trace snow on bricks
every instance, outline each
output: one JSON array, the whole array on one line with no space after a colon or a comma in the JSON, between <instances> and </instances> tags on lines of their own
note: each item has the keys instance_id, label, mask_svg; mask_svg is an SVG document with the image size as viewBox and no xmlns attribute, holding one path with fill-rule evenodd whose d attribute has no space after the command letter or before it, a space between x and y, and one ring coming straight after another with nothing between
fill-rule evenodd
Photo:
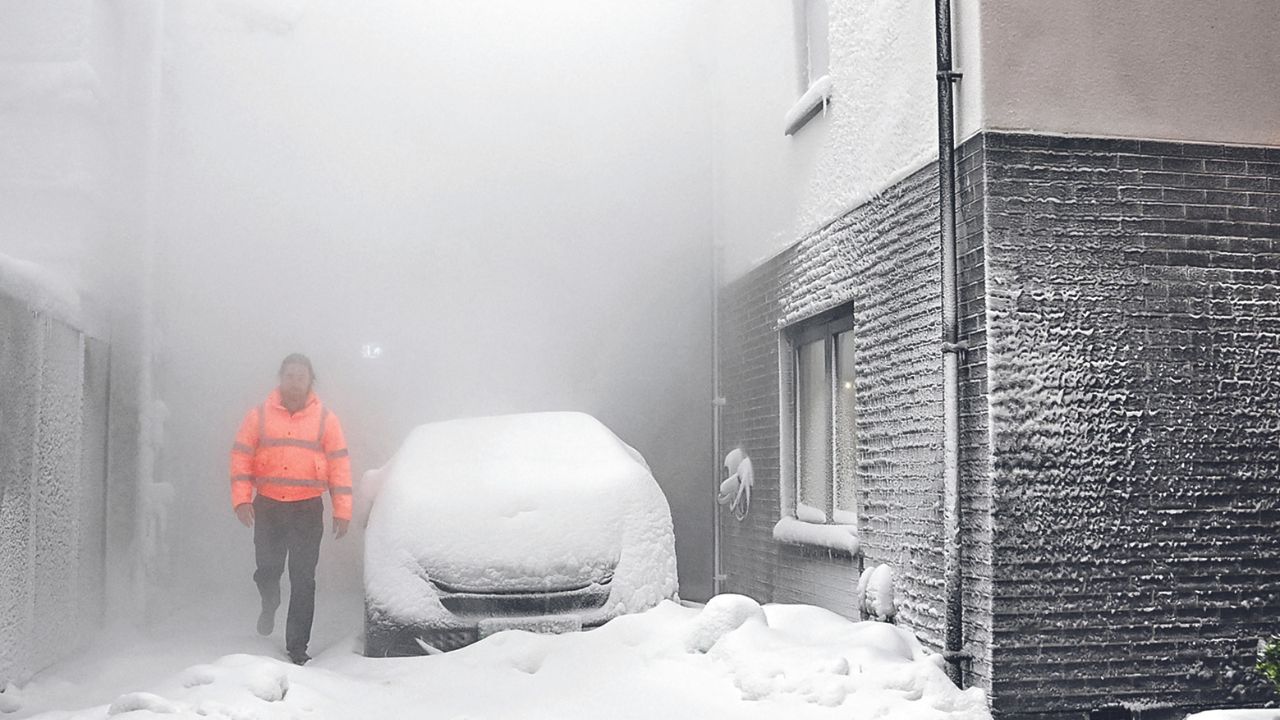
<instances>
[{"instance_id":1,"label":"snow on bricks","mask_svg":"<svg viewBox=\"0 0 1280 720\"><path fill-rule=\"evenodd\" d=\"M1277 469L1280 465L1278 342L1280 322L1280 217L1271 210L1280 200L1280 152L1273 149L1183 143L993 134L986 136L986 200L992 468L997 524L993 539L1000 566L995 603L1004 625L993 630L1004 670L992 690L1000 712L1031 717L1095 706L1101 698L1192 707L1263 703L1271 694L1252 669L1257 639L1270 633L1280 604Z\"/></svg>"},{"instance_id":2,"label":"snow on bricks","mask_svg":"<svg viewBox=\"0 0 1280 720\"><path fill-rule=\"evenodd\" d=\"M0 569L6 582L0 583L0 683L26 681L33 673L75 650L87 632L96 626L102 595L101 548L93 529L97 526L84 510L99 507L93 499L102 490L98 466L83 452L95 433L84 425L85 408L103 401L102 394L86 396L85 372L86 342L82 333L34 305L19 301L0 290L0 446L9 450L0 456ZM4 268L0 266L0 288L5 284Z\"/></svg>"},{"instance_id":3,"label":"snow on bricks","mask_svg":"<svg viewBox=\"0 0 1280 720\"><path fill-rule=\"evenodd\" d=\"M911 633L885 623L853 622L814 606L760 605L742 596L718 596L702 609L667 601L644 613L623 616L593 631L556 636L508 630L452 653L410 658L364 658L341 643L303 668L251 655L231 655L149 683L146 688L120 695L111 703L58 716L79 720L106 718L250 718L261 720L307 717L313 720L401 717L476 718L616 718L620 720L660 718L826 719L891 717L897 720L989 720L985 694L979 689L959 690L947 680L936 655L927 654Z\"/></svg>"}]
</instances>

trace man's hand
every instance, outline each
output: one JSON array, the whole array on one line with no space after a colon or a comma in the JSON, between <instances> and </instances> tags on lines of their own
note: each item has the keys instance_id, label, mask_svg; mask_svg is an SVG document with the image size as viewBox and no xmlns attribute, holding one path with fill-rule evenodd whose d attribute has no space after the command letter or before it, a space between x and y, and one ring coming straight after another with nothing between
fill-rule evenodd
<instances>
[{"instance_id":1,"label":"man's hand","mask_svg":"<svg viewBox=\"0 0 1280 720\"><path fill-rule=\"evenodd\" d=\"M335 539L342 538L348 531L350 521L346 519L335 518L333 520L333 534Z\"/></svg>"},{"instance_id":2,"label":"man's hand","mask_svg":"<svg viewBox=\"0 0 1280 720\"><path fill-rule=\"evenodd\" d=\"M255 517L254 506L250 503L243 503L235 507L235 513L240 522L247 527L252 528L254 523Z\"/></svg>"}]
</instances>

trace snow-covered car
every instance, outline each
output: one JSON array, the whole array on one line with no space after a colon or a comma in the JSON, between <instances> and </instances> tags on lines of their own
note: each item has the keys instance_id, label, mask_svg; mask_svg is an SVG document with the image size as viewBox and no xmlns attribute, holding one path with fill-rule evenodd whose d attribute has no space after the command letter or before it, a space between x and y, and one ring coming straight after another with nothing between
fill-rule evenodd
<instances>
[{"instance_id":1,"label":"snow-covered car","mask_svg":"<svg viewBox=\"0 0 1280 720\"><path fill-rule=\"evenodd\" d=\"M459 648L505 628L560 632L600 626L618 615L643 611L677 595L676 563L669 505L642 456L589 414L562 412L474 418L427 424L414 430L388 465L365 476L375 495L367 526L365 556L365 655L405 655Z\"/></svg>"}]
</instances>

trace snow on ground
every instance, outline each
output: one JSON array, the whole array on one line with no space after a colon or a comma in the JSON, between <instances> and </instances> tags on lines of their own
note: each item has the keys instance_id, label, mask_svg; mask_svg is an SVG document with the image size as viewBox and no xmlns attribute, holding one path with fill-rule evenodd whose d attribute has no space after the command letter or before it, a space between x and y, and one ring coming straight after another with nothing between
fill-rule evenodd
<instances>
[{"instance_id":1,"label":"snow on ground","mask_svg":"<svg viewBox=\"0 0 1280 720\"><path fill-rule=\"evenodd\" d=\"M0 720L18 720L47 711L76 709L108 704L125 693L155 687L167 677L185 669L230 654L243 653L283 659L284 607L278 614L275 635L265 638L255 633L259 602L256 588L247 574L239 587L229 591L197 599L163 598L150 606L160 608L152 626L142 631L118 627L104 632L81 652L47 669L20 688L6 690L0 697L10 696L8 715L0 702ZM317 594L317 610L311 645L313 652L337 649L349 650L362 625L362 598L359 594L326 592L322 586ZM48 718L68 717L68 712L57 712Z\"/></svg>"},{"instance_id":2,"label":"snow on ground","mask_svg":"<svg viewBox=\"0 0 1280 720\"><path fill-rule=\"evenodd\" d=\"M312 647L317 659L303 668L279 660L278 637L261 639L252 634L252 604L220 598L175 614L147 636L101 643L78 659L47 671L20 690L23 708L5 719L35 715L43 720L178 718L234 718L241 720L414 717L477 720L481 718L679 718L956 720L989 718L984 695L977 689L961 692L949 683L934 656L925 656L914 638L889 624L852 622L814 606L760 606L741 596L720 596L700 610L668 601L645 613L622 617L592 632L540 636L520 631L500 633L460 651L416 658L374 659L358 655L355 633L340 639L334 633L360 626L359 598L322 598Z\"/></svg>"}]
</instances>

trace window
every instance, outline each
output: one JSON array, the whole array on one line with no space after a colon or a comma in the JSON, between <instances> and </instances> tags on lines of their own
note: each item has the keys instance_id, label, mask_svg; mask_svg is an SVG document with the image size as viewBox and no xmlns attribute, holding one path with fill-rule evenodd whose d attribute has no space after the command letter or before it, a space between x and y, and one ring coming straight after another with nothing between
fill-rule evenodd
<instances>
[{"instance_id":1,"label":"window","mask_svg":"<svg viewBox=\"0 0 1280 720\"><path fill-rule=\"evenodd\" d=\"M795 4L795 21L797 54L796 58L799 71L799 99L786 115L786 135L793 135L826 107L831 94L830 67L829 10L828 0L793 0Z\"/></svg>"},{"instance_id":2,"label":"window","mask_svg":"<svg viewBox=\"0 0 1280 720\"><path fill-rule=\"evenodd\" d=\"M856 416L855 339L851 306L845 306L836 311L806 322L789 332L794 364L791 393L794 421L794 517L804 523L857 525L858 496Z\"/></svg>"},{"instance_id":3,"label":"window","mask_svg":"<svg viewBox=\"0 0 1280 720\"><path fill-rule=\"evenodd\" d=\"M828 0L801 0L804 6L805 47L806 73L803 84L803 90L808 90L815 82L828 74L829 68L829 15Z\"/></svg>"}]
</instances>

